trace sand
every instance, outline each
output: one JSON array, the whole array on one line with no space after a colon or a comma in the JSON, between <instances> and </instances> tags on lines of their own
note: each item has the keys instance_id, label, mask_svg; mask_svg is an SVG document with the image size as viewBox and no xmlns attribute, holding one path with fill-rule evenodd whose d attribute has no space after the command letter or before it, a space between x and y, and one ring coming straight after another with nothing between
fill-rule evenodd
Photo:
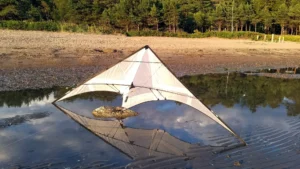
<instances>
[{"instance_id":1,"label":"sand","mask_svg":"<svg viewBox=\"0 0 300 169\"><path fill-rule=\"evenodd\" d=\"M83 69L87 73L81 76L89 75L94 72L89 72L90 69L99 71L108 67L116 63L145 45L149 45L168 66L179 76L195 74L212 73L221 72L225 70L236 71L251 70L261 68L299 67L300 63L300 43L286 42L282 43L260 42L248 40L234 40L215 38L193 39L182 38L154 37L127 37L123 35L104 35L92 34L70 33L26 31L0 30L0 88L4 86L9 86L12 84L4 84L3 76L12 73L19 73L42 70L46 72L49 70L54 71L58 68L63 74L65 70ZM84 69L91 66L92 68Z\"/></svg>"}]
</instances>

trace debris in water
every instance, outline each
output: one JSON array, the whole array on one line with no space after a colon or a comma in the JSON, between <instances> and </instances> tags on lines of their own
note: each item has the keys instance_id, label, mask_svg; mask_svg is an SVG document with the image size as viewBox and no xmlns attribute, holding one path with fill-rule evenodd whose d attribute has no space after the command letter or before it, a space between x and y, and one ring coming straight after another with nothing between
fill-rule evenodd
<instances>
[{"instance_id":1,"label":"debris in water","mask_svg":"<svg viewBox=\"0 0 300 169\"><path fill-rule=\"evenodd\" d=\"M240 167L241 165L242 164L238 161L235 161L234 164L234 166L236 166Z\"/></svg>"},{"instance_id":2,"label":"debris in water","mask_svg":"<svg viewBox=\"0 0 300 169\"><path fill-rule=\"evenodd\" d=\"M139 114L135 112L129 109L128 109L121 107L115 107L103 106L94 110L92 113L95 117L102 118L111 118L124 119L128 117L136 116Z\"/></svg>"}]
</instances>

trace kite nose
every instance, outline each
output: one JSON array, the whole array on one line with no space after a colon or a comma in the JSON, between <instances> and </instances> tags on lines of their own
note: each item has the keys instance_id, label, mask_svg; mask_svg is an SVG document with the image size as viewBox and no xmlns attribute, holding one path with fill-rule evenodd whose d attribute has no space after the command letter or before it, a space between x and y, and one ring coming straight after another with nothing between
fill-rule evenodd
<instances>
[{"instance_id":1,"label":"kite nose","mask_svg":"<svg viewBox=\"0 0 300 169\"><path fill-rule=\"evenodd\" d=\"M148 49L149 49L149 45L147 45L143 48Z\"/></svg>"}]
</instances>

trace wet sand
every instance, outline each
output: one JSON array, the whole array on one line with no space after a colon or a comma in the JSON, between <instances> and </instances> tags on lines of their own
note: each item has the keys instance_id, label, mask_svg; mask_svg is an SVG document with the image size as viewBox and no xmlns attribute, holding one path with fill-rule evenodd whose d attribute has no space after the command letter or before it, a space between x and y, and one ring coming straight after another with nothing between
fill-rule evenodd
<instances>
[{"instance_id":1,"label":"wet sand","mask_svg":"<svg viewBox=\"0 0 300 169\"><path fill-rule=\"evenodd\" d=\"M45 32L31 31L22 31L0 30L0 91L15 90L30 88L41 88L57 86L72 86L100 71L116 63L145 45L149 45L157 54L177 76L210 73L218 73L226 70L237 71L253 70L261 68L300 67L300 44L289 42L280 43L258 42L247 40L234 40L214 38L196 39L157 37L128 37L121 35L104 35L90 34Z\"/></svg>"}]
</instances>

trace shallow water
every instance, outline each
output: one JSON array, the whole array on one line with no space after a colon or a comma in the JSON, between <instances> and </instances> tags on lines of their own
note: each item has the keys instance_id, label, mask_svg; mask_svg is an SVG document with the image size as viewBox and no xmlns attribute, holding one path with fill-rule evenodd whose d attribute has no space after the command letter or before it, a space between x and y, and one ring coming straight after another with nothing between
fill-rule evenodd
<instances>
[{"instance_id":1,"label":"shallow water","mask_svg":"<svg viewBox=\"0 0 300 169\"><path fill-rule=\"evenodd\" d=\"M300 69L297 67L287 67L289 68L285 68L271 69L272 68L266 69L261 69L253 71L247 71L244 73L266 73L281 74L300 74Z\"/></svg>"},{"instance_id":2,"label":"shallow water","mask_svg":"<svg viewBox=\"0 0 300 169\"><path fill-rule=\"evenodd\" d=\"M167 145L174 141L180 147L184 145L211 146L226 146L240 142L225 130L210 119L188 106L173 101L149 102L133 107L134 111L138 112L139 116L124 119L122 123L122 129L126 131L129 141L122 140L122 144L126 144L126 148L122 148L116 134L112 137L108 136L111 129L97 129L100 133L96 133L94 129L90 127L92 123L85 121L81 124L76 120L77 116L81 118L94 118L91 113L95 108L105 105L117 106L121 104L121 96L102 92L91 94L85 94L57 104L75 114L74 116L64 113L51 104L57 98L61 97L68 89L64 88L54 88L56 89L32 90L0 93L0 168L11 168L15 166L34 168L71 168L93 166L112 167L124 166L140 158L144 158L150 155L160 156L157 152L171 155L186 154L185 150L180 150L173 147L169 150L156 147L156 154L149 151L153 145L148 146L143 139L154 133L160 131L170 139L164 140ZM270 128L282 131L294 131L296 127L290 124L299 121L300 107L300 80L292 79L280 79L252 76L236 73L226 75L204 75L180 78L181 80L193 94L209 107L217 114L237 133L245 137L246 142L251 144L252 140L246 139L256 131L261 128ZM219 162L215 159L221 158L222 154L208 160L210 167ZM107 124L115 119L98 119L99 123L92 125ZM186 168L199 168L195 163L187 161ZM126 150L130 144L132 150ZM101 132L108 133L107 136ZM150 137L157 139L154 135ZM242 159L241 163L246 161ZM272 151L276 151L275 147Z\"/></svg>"}]
</instances>

